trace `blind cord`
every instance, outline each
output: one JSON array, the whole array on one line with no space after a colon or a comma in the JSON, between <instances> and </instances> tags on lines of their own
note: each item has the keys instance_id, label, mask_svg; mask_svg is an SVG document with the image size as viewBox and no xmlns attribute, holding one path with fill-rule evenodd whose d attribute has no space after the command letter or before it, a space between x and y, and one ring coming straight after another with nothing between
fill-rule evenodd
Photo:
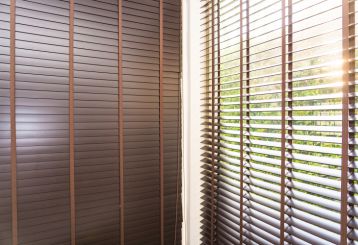
<instances>
[{"instance_id":1,"label":"blind cord","mask_svg":"<svg viewBox=\"0 0 358 245\"><path fill-rule=\"evenodd\" d=\"M182 117L181 109L182 94L181 93L182 89L180 84L180 89L178 93L178 118L177 135L178 133L177 142L177 166L176 187L176 197L175 218L174 245L178 244L177 243L177 238L178 220L179 216L178 212L179 210L180 196L180 180L181 182L180 174L180 170L183 168L182 163L182 153L181 155L182 150L181 141L182 143L181 136L182 136L181 132L181 128L182 122L181 124ZM180 53L180 58L181 56L181 51ZM180 66L180 70L181 72L181 68Z\"/></svg>"}]
</instances>

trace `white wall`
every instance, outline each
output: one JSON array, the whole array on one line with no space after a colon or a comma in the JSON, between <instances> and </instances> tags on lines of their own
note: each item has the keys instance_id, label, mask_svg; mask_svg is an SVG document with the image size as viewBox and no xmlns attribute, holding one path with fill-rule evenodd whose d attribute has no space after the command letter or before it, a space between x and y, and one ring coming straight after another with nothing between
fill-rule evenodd
<instances>
[{"instance_id":1,"label":"white wall","mask_svg":"<svg viewBox=\"0 0 358 245\"><path fill-rule=\"evenodd\" d=\"M183 178L183 216L184 220L183 229L183 245L196 245L200 244L200 216L201 176L200 159L201 161L200 138L201 131L200 122L200 40L200 0L183 0L183 67L183 83L182 88L183 94L182 98L183 104Z\"/></svg>"}]
</instances>

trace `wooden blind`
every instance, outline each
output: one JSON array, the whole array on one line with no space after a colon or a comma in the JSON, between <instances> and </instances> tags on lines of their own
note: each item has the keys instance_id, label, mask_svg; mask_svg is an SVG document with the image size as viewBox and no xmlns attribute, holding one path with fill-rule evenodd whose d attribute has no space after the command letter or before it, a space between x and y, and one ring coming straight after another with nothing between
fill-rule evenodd
<instances>
[{"instance_id":1,"label":"wooden blind","mask_svg":"<svg viewBox=\"0 0 358 245\"><path fill-rule=\"evenodd\" d=\"M202 47L201 53L203 101L204 184L202 240L204 244L352 244L358 243L356 216L357 170L357 123L355 119L357 96L355 90L356 82L356 0L275 0L265 1L203 0L201 9Z\"/></svg>"},{"instance_id":2,"label":"wooden blind","mask_svg":"<svg viewBox=\"0 0 358 245\"><path fill-rule=\"evenodd\" d=\"M181 8L180 2L168 0L58 0L49 1L32 0L0 0L0 245L96 244L181 244L181 189L180 68Z\"/></svg>"}]
</instances>

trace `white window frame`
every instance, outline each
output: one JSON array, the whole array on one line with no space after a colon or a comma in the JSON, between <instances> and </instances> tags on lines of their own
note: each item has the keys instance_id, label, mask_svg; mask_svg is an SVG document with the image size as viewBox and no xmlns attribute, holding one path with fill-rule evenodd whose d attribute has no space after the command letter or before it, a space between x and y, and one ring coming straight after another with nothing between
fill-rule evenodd
<instances>
[{"instance_id":1,"label":"white window frame","mask_svg":"<svg viewBox=\"0 0 358 245\"><path fill-rule=\"evenodd\" d=\"M201 221L200 211L202 199L201 186L202 183L201 178L201 131L200 113L201 115L200 87L200 0L183 0L182 5L182 73L183 77L182 86L182 126L182 131L183 139L182 143L183 155L183 172L182 176L183 190L182 196L183 200L183 228L182 232L183 236L182 241L182 245L200 245Z\"/></svg>"}]
</instances>

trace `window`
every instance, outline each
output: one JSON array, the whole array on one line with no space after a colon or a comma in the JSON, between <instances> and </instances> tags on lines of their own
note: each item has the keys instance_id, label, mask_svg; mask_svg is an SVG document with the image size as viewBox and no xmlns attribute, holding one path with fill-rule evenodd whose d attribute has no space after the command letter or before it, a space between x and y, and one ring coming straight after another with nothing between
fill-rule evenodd
<instances>
[{"instance_id":1,"label":"window","mask_svg":"<svg viewBox=\"0 0 358 245\"><path fill-rule=\"evenodd\" d=\"M356 165L357 145L355 141L357 123L355 119L357 97L355 91L356 83L356 39L355 0L264 0L214 0L203 1L201 10L202 48L201 52L204 138L203 175L204 184L202 234L202 240L204 244L285 244L358 244L357 225L355 218L358 214L356 210L358 202L356 198L357 188Z\"/></svg>"}]
</instances>

